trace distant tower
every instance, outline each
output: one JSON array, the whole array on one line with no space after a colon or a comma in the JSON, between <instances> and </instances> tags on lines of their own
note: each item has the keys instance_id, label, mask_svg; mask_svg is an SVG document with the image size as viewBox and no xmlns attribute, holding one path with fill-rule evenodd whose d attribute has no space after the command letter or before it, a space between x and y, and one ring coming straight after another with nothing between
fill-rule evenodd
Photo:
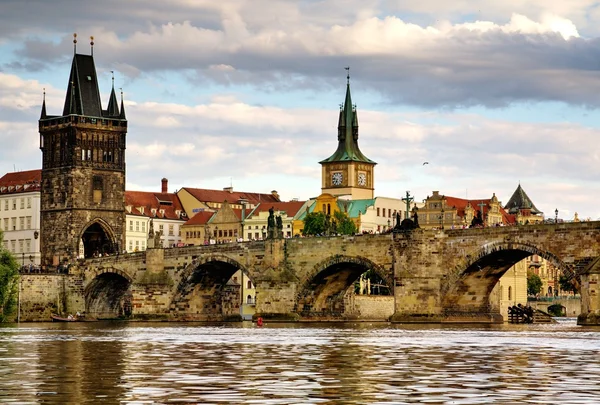
<instances>
[{"instance_id":1,"label":"distant tower","mask_svg":"<svg viewBox=\"0 0 600 405\"><path fill-rule=\"evenodd\" d=\"M352 199L372 199L374 195L374 167L376 163L365 156L358 147L358 121L356 108L352 104L348 73L345 102L340 109L338 125L338 147L334 154L328 158L319 162L322 166L322 192L334 195L350 195Z\"/></svg>"},{"instance_id":2,"label":"distant tower","mask_svg":"<svg viewBox=\"0 0 600 405\"><path fill-rule=\"evenodd\" d=\"M102 253L114 253L124 248L124 219L125 157L127 123L121 92L121 107L119 108L113 84L106 111L102 109L94 60L92 55L75 54L72 63L62 116L51 116L46 114L45 97L39 122L40 146L42 153L41 224L41 264L54 265L82 254L88 257ZM91 44L93 53L93 37Z\"/></svg>"}]
</instances>

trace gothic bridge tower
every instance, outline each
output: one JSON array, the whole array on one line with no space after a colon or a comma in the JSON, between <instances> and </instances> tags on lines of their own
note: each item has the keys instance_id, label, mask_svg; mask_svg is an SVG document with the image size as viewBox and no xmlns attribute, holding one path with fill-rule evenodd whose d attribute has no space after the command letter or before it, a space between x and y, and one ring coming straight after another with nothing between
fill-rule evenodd
<instances>
[{"instance_id":1,"label":"gothic bridge tower","mask_svg":"<svg viewBox=\"0 0 600 405\"><path fill-rule=\"evenodd\" d=\"M106 111L102 109L93 54L93 36L91 46L91 55L78 54L75 49L62 115L58 116L46 115L45 96L39 121L40 147L42 154L41 224L41 256L43 265L55 265L82 255L90 257L96 254L117 252L124 247L124 226L125 156L127 125L122 94L119 108L113 84ZM73 41L76 47L76 34Z\"/></svg>"},{"instance_id":2,"label":"gothic bridge tower","mask_svg":"<svg viewBox=\"0 0 600 405\"><path fill-rule=\"evenodd\" d=\"M348 73L347 80L347 85L345 101L340 110L338 124L338 147L332 156L319 162L322 166L322 192L331 194L335 196L348 195L353 199L372 199L374 195L374 167L376 163L365 156L360 150L358 144L358 121L356 108L352 103Z\"/></svg>"}]
</instances>

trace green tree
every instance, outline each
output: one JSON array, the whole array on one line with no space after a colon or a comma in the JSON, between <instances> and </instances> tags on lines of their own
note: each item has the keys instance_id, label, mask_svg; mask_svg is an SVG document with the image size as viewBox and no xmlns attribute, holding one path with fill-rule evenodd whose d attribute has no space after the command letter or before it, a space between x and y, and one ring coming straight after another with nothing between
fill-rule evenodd
<instances>
[{"instance_id":1,"label":"green tree","mask_svg":"<svg viewBox=\"0 0 600 405\"><path fill-rule=\"evenodd\" d=\"M533 296L534 296L540 293L542 288L542 281L538 275L534 273L530 272L529 271L527 278L527 291L528 295Z\"/></svg>"},{"instance_id":2,"label":"green tree","mask_svg":"<svg viewBox=\"0 0 600 405\"><path fill-rule=\"evenodd\" d=\"M347 213L340 211L336 211L334 215L336 226L336 233L344 235L351 235L355 234L358 230L356 224L348 217Z\"/></svg>"},{"instance_id":3,"label":"green tree","mask_svg":"<svg viewBox=\"0 0 600 405\"><path fill-rule=\"evenodd\" d=\"M17 307L19 279L19 266L15 259L9 251L4 248L2 231L0 234L0 322L5 322L13 318Z\"/></svg>"},{"instance_id":4,"label":"green tree","mask_svg":"<svg viewBox=\"0 0 600 405\"><path fill-rule=\"evenodd\" d=\"M307 214L304 220L304 226L302 231L303 235L307 236L316 235L321 235L325 233L327 226L327 220L326 215L322 212L313 212Z\"/></svg>"},{"instance_id":5,"label":"green tree","mask_svg":"<svg viewBox=\"0 0 600 405\"><path fill-rule=\"evenodd\" d=\"M562 291L569 292L573 292L575 295L579 292L577 288L573 282L572 283L572 279L565 275L560 274L559 280L560 290Z\"/></svg>"}]
</instances>

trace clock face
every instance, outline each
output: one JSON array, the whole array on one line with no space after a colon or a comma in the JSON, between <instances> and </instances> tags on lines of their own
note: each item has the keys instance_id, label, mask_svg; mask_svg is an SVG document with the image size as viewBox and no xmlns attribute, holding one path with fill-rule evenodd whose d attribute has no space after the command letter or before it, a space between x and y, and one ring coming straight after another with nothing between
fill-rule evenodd
<instances>
[{"instance_id":1,"label":"clock face","mask_svg":"<svg viewBox=\"0 0 600 405\"><path fill-rule=\"evenodd\" d=\"M338 186L342 184L343 179L343 175L341 172L337 172L332 174L332 184Z\"/></svg>"},{"instance_id":2,"label":"clock face","mask_svg":"<svg viewBox=\"0 0 600 405\"><path fill-rule=\"evenodd\" d=\"M363 186L367 185L366 184L366 173L362 173L362 172L358 174L358 185Z\"/></svg>"}]
</instances>

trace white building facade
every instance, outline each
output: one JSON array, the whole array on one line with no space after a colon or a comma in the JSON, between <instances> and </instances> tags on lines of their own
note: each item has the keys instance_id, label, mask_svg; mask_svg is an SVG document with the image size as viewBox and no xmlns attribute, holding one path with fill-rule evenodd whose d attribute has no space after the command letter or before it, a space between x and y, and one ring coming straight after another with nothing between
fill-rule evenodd
<instances>
[{"instance_id":1,"label":"white building facade","mask_svg":"<svg viewBox=\"0 0 600 405\"><path fill-rule=\"evenodd\" d=\"M40 266L40 241L39 237L40 227L40 196L41 170L26 171L9 173L0 178L0 229L2 230L4 247L16 257L18 263L23 266Z\"/></svg>"}]
</instances>

